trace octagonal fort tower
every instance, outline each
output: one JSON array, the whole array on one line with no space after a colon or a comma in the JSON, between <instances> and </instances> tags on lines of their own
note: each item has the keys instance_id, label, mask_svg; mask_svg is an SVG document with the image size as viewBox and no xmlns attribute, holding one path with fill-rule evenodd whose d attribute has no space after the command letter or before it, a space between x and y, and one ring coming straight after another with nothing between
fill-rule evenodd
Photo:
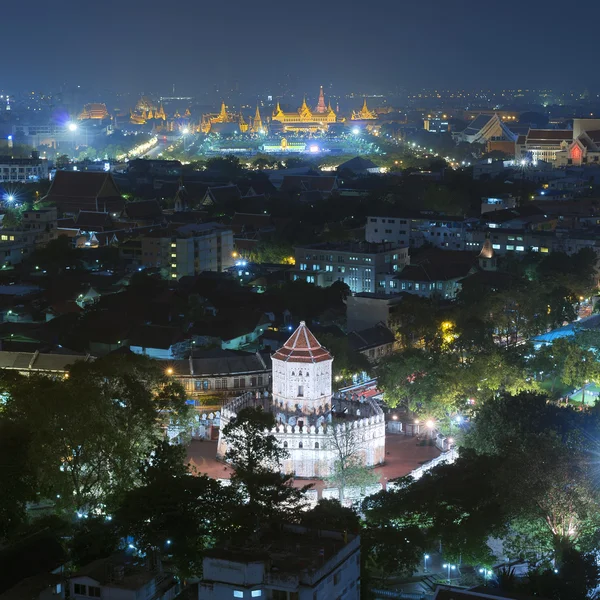
<instances>
[{"instance_id":1,"label":"octagonal fort tower","mask_svg":"<svg viewBox=\"0 0 600 600\"><path fill-rule=\"evenodd\" d=\"M333 357L318 341L303 321L281 348L272 355L272 393L263 395L250 392L236 398L224 406L221 415L221 431L240 409L250 406L260 407L273 413L276 423L273 433L289 455L282 466L282 472L293 473L296 477L319 478L331 475L335 462L340 459L340 447L353 448L355 458L363 464L370 467L383 463L385 456L385 424L383 411L373 400L354 395L344 396L332 393L332 369ZM220 433L216 457L223 458L227 449L226 439Z\"/></svg>"}]
</instances>

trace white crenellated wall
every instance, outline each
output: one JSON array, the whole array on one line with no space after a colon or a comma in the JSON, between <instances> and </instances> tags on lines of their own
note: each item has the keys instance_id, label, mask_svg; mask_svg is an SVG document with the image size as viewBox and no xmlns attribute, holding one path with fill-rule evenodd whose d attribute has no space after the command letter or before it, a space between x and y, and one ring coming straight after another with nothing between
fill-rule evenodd
<instances>
[{"instance_id":1,"label":"white crenellated wall","mask_svg":"<svg viewBox=\"0 0 600 600\"><path fill-rule=\"evenodd\" d=\"M296 477L313 478L322 478L331 476L335 462L339 458L332 445L333 426L342 434L356 436L355 440L362 463L369 468L385 462L385 420L383 412L375 402L368 399L367 403L373 416L364 417L334 425L324 423L320 426L307 426L303 427L281 424L271 430L281 444L289 453L289 457L283 461L282 472L293 473ZM227 404L221 412L221 431L239 410L247 406L264 406L268 404L268 399L248 393ZM226 444L224 438L220 432L218 444L217 456L222 459L226 451Z\"/></svg>"}]
</instances>

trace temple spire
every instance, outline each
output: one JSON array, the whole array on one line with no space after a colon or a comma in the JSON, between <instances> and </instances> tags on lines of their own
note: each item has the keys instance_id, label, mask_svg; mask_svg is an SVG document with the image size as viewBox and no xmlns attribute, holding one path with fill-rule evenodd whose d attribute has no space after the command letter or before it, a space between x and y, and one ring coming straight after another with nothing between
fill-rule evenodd
<instances>
[{"instance_id":1,"label":"temple spire","mask_svg":"<svg viewBox=\"0 0 600 600\"><path fill-rule=\"evenodd\" d=\"M224 122L222 123L228 122L228 118L227 113L226 106L224 101L222 101L221 109L219 115L220 122Z\"/></svg>"},{"instance_id":2,"label":"temple spire","mask_svg":"<svg viewBox=\"0 0 600 600\"><path fill-rule=\"evenodd\" d=\"M260 111L258 105L257 105L255 114L253 122L253 127L252 129L254 133L261 133L263 130L262 117L261 119Z\"/></svg>"},{"instance_id":3,"label":"temple spire","mask_svg":"<svg viewBox=\"0 0 600 600\"><path fill-rule=\"evenodd\" d=\"M324 91L323 86L320 86L319 98L317 106L315 110L316 113L323 114L327 112L327 107L325 102Z\"/></svg>"}]
</instances>

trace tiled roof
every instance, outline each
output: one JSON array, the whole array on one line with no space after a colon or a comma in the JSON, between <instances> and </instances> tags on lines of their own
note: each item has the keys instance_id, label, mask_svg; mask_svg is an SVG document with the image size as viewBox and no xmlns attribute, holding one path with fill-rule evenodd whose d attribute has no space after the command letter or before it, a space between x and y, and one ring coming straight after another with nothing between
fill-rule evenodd
<instances>
[{"instance_id":1,"label":"tiled roof","mask_svg":"<svg viewBox=\"0 0 600 600\"><path fill-rule=\"evenodd\" d=\"M537 129L530 129L527 135L527 142L542 140L554 140L558 141L567 140L573 140L573 130L559 130Z\"/></svg>"},{"instance_id":2,"label":"tiled roof","mask_svg":"<svg viewBox=\"0 0 600 600\"><path fill-rule=\"evenodd\" d=\"M50 196L60 196L86 198L94 198L98 196L107 181L115 185L111 175L107 173L71 171L58 170L52 183L49 193Z\"/></svg>"},{"instance_id":3,"label":"tiled roof","mask_svg":"<svg viewBox=\"0 0 600 600\"><path fill-rule=\"evenodd\" d=\"M299 326L282 347L274 353L272 358L286 362L313 363L332 360L332 356L318 341L312 333L306 326L305 322L301 321Z\"/></svg>"},{"instance_id":4,"label":"tiled roof","mask_svg":"<svg viewBox=\"0 0 600 600\"><path fill-rule=\"evenodd\" d=\"M146 200L144 201L136 201L127 203L124 210L124 214L127 218L134 219L156 219L160 220L162 216L162 211L159 204L156 200Z\"/></svg>"},{"instance_id":5,"label":"tiled roof","mask_svg":"<svg viewBox=\"0 0 600 600\"><path fill-rule=\"evenodd\" d=\"M77 227L81 229L87 230L102 231L113 227L113 222L110 214L105 212L87 211L81 210L77 216L75 222Z\"/></svg>"}]
</instances>

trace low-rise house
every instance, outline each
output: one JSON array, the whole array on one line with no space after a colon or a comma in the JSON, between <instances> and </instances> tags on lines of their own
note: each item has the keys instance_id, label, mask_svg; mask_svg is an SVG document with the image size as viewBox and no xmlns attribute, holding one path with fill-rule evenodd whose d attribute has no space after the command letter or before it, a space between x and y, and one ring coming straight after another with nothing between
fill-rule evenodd
<instances>
[{"instance_id":1,"label":"low-rise house","mask_svg":"<svg viewBox=\"0 0 600 600\"><path fill-rule=\"evenodd\" d=\"M351 348L356 351L364 355L370 362L374 362L392 353L394 348L395 338L394 333L388 328L386 324L381 322L372 327L358 331L353 331L348 334L348 341Z\"/></svg>"},{"instance_id":2,"label":"low-rise house","mask_svg":"<svg viewBox=\"0 0 600 600\"><path fill-rule=\"evenodd\" d=\"M360 593L360 537L346 533L310 530L304 527L288 525L279 530L266 530L245 545L219 548L208 551L203 561L203 578L198 587L198 600L219 600L227 598L251 599L262 598L273 600L328 600L336 598L347 600L358 600Z\"/></svg>"},{"instance_id":3,"label":"low-rise house","mask_svg":"<svg viewBox=\"0 0 600 600\"><path fill-rule=\"evenodd\" d=\"M105 559L96 560L83 567L69 578L70 598L74 600L87 600L91 598L100 598L104 600L173 600L181 590L180 584L173 575L164 571L158 559L154 561L149 556L145 559L137 558L121 553Z\"/></svg>"},{"instance_id":4,"label":"low-rise house","mask_svg":"<svg viewBox=\"0 0 600 600\"><path fill-rule=\"evenodd\" d=\"M203 406L202 397L215 395L230 396L235 396L247 391L258 392L262 393L269 390L271 381L271 362L269 352L258 352L254 353L219 349L214 349L203 351L194 351L191 358L168 361L166 369L185 389L187 397L192 399L198 407Z\"/></svg>"},{"instance_id":5,"label":"low-rise house","mask_svg":"<svg viewBox=\"0 0 600 600\"><path fill-rule=\"evenodd\" d=\"M183 334L180 328L176 327L171 327L151 325L144 325L134 330L130 335L129 342L130 351L136 354L141 354L153 358L163 360L178 358L182 357L189 349L191 345L191 340Z\"/></svg>"},{"instance_id":6,"label":"low-rise house","mask_svg":"<svg viewBox=\"0 0 600 600\"><path fill-rule=\"evenodd\" d=\"M58 375L64 375L67 371L69 366L80 361L86 362L96 360L91 355L42 353L37 351L33 352L22 352L0 351L0 370L16 371L23 375L35 374Z\"/></svg>"}]
</instances>

